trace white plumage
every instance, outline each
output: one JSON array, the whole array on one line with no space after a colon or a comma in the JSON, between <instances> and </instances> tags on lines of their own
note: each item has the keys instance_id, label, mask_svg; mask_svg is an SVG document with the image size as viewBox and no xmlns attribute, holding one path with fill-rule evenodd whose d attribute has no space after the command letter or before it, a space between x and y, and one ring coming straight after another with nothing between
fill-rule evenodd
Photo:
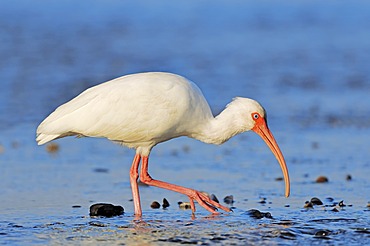
<instances>
[{"instance_id":1,"label":"white plumage","mask_svg":"<svg viewBox=\"0 0 370 246\"><path fill-rule=\"evenodd\" d=\"M136 149L136 155L133 164L131 176L134 168L138 168L141 157L148 157L152 147L161 142L181 136L187 136L208 143L221 144L237 134L249 130L254 130L263 138L272 150L282 166L287 186L286 195L289 195L289 178L283 157L265 122L265 112L258 102L247 98L235 98L217 117L213 116L210 108L199 88L193 83L181 76L169 73L154 72L127 75L89 88L73 99L59 107L42 122L37 129L37 141L40 145L61 137L72 136L103 137L122 144L128 147ZM221 205L217 205L202 197L192 197L188 194L190 189L181 192L178 187L169 187L167 183L160 185L154 182L164 182L151 179L148 182L156 186L173 190L188 195L193 200L203 199L206 204L199 203L204 207L214 213L213 205L225 210L229 210ZM140 201L135 201L135 213L141 215ZM131 178L133 189L134 200L139 198L136 186ZM264 123L266 129L263 134L257 128ZM141 177L146 175L148 170L143 170L143 163ZM271 136L268 141L266 134Z\"/></svg>"}]
</instances>

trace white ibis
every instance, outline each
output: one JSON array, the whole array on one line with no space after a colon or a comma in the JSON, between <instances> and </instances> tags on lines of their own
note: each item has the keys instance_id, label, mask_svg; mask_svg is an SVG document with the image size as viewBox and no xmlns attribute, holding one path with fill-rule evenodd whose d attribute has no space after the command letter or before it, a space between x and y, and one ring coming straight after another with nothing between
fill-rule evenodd
<instances>
[{"instance_id":1,"label":"white ibis","mask_svg":"<svg viewBox=\"0 0 370 246\"><path fill-rule=\"evenodd\" d=\"M285 179L285 194L288 198L290 191L290 184L287 166L280 149L267 125L264 108L256 101L246 98L236 97L218 116L214 117L208 104L199 88L192 82L181 76L169 73L157 72L151 72L127 75L89 88L73 99L59 107L46 118L37 128L37 141L39 145L44 144L55 139L70 136L103 137L136 150L130 171L130 181L134 204L135 215L141 216L142 212L138 187L139 165L141 161L140 179L143 183L181 193L189 197L192 211L195 212L194 199L207 210L216 214L218 208L227 211L231 210L212 200L206 195L196 190L153 179L148 172L148 163L149 155L153 147L159 143L182 136L193 138L206 143L221 144L237 134L251 130L257 133L267 144L279 162Z\"/></svg>"}]
</instances>

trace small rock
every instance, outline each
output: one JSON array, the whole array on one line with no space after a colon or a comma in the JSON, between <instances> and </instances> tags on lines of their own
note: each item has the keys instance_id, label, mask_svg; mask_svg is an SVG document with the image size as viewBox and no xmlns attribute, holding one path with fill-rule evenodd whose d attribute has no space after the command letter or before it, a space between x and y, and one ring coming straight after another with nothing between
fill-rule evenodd
<instances>
[{"instance_id":1,"label":"small rock","mask_svg":"<svg viewBox=\"0 0 370 246\"><path fill-rule=\"evenodd\" d=\"M180 202L182 201L178 202L179 208L184 209L191 209L191 207L190 202Z\"/></svg>"},{"instance_id":2,"label":"small rock","mask_svg":"<svg viewBox=\"0 0 370 246\"><path fill-rule=\"evenodd\" d=\"M163 202L162 207L165 208L169 207L170 205L166 198L163 198Z\"/></svg>"},{"instance_id":3,"label":"small rock","mask_svg":"<svg viewBox=\"0 0 370 246\"><path fill-rule=\"evenodd\" d=\"M121 206L116 206L111 204L103 203L98 203L90 206L90 216L99 216L110 217L122 215L124 212L124 208Z\"/></svg>"},{"instance_id":4,"label":"small rock","mask_svg":"<svg viewBox=\"0 0 370 246\"><path fill-rule=\"evenodd\" d=\"M53 153L51 154L58 152L59 150L59 145L55 143L51 143L47 144L45 148L47 149L45 150L49 153Z\"/></svg>"},{"instance_id":5,"label":"small rock","mask_svg":"<svg viewBox=\"0 0 370 246\"><path fill-rule=\"evenodd\" d=\"M289 206L291 205L288 204L284 205L284 207L291 207Z\"/></svg>"},{"instance_id":6,"label":"small rock","mask_svg":"<svg viewBox=\"0 0 370 246\"><path fill-rule=\"evenodd\" d=\"M159 202L155 201L153 201L150 206L151 208L156 209L160 208L160 206Z\"/></svg>"},{"instance_id":7,"label":"small rock","mask_svg":"<svg viewBox=\"0 0 370 246\"><path fill-rule=\"evenodd\" d=\"M305 208L313 208L313 203L308 201L306 201L304 207Z\"/></svg>"},{"instance_id":8,"label":"small rock","mask_svg":"<svg viewBox=\"0 0 370 246\"><path fill-rule=\"evenodd\" d=\"M327 237L330 233L330 231L324 230L320 230L316 231L314 236L316 237L323 238L329 238Z\"/></svg>"},{"instance_id":9,"label":"small rock","mask_svg":"<svg viewBox=\"0 0 370 246\"><path fill-rule=\"evenodd\" d=\"M334 198L330 197L326 197L328 198L324 198L329 202L333 202L334 200Z\"/></svg>"},{"instance_id":10,"label":"small rock","mask_svg":"<svg viewBox=\"0 0 370 246\"><path fill-rule=\"evenodd\" d=\"M345 205L343 200L339 202L338 205L340 207L345 207L347 205Z\"/></svg>"},{"instance_id":11,"label":"small rock","mask_svg":"<svg viewBox=\"0 0 370 246\"><path fill-rule=\"evenodd\" d=\"M313 197L313 199L312 197L310 202L314 205L323 205L322 201L318 198L317 197Z\"/></svg>"},{"instance_id":12,"label":"small rock","mask_svg":"<svg viewBox=\"0 0 370 246\"><path fill-rule=\"evenodd\" d=\"M219 201L217 197L213 194L211 194L210 197L210 199L218 203L219 203Z\"/></svg>"},{"instance_id":13,"label":"small rock","mask_svg":"<svg viewBox=\"0 0 370 246\"><path fill-rule=\"evenodd\" d=\"M72 208L81 208L81 205L73 205Z\"/></svg>"},{"instance_id":14,"label":"small rock","mask_svg":"<svg viewBox=\"0 0 370 246\"><path fill-rule=\"evenodd\" d=\"M252 210L248 210L248 214L252 217L258 219L260 219L264 217L263 215L264 214L259 211L260 210L254 209L250 209Z\"/></svg>"},{"instance_id":15,"label":"small rock","mask_svg":"<svg viewBox=\"0 0 370 246\"><path fill-rule=\"evenodd\" d=\"M253 218L259 219L266 218L272 219L272 217L271 213L267 212L262 212L256 209L252 209L247 211L248 215L249 215Z\"/></svg>"},{"instance_id":16,"label":"small rock","mask_svg":"<svg viewBox=\"0 0 370 246\"><path fill-rule=\"evenodd\" d=\"M275 178L275 181L283 181L284 180L283 177L279 177Z\"/></svg>"},{"instance_id":17,"label":"small rock","mask_svg":"<svg viewBox=\"0 0 370 246\"><path fill-rule=\"evenodd\" d=\"M261 198L259 202L257 203L266 204L266 198Z\"/></svg>"},{"instance_id":18,"label":"small rock","mask_svg":"<svg viewBox=\"0 0 370 246\"><path fill-rule=\"evenodd\" d=\"M270 212L265 212L267 213L264 213L265 218L273 219L272 218L272 216Z\"/></svg>"},{"instance_id":19,"label":"small rock","mask_svg":"<svg viewBox=\"0 0 370 246\"><path fill-rule=\"evenodd\" d=\"M348 181L351 181L352 179L352 177L349 173L346 177L347 182Z\"/></svg>"},{"instance_id":20,"label":"small rock","mask_svg":"<svg viewBox=\"0 0 370 246\"><path fill-rule=\"evenodd\" d=\"M234 195L228 195L230 196L226 196L223 200L226 204L232 205L234 203L233 196Z\"/></svg>"},{"instance_id":21,"label":"small rock","mask_svg":"<svg viewBox=\"0 0 370 246\"><path fill-rule=\"evenodd\" d=\"M325 183L329 181L327 177L323 176L319 176L316 180L316 183Z\"/></svg>"},{"instance_id":22,"label":"small rock","mask_svg":"<svg viewBox=\"0 0 370 246\"><path fill-rule=\"evenodd\" d=\"M331 211L335 212L339 212L340 211L336 208L333 208Z\"/></svg>"}]
</instances>

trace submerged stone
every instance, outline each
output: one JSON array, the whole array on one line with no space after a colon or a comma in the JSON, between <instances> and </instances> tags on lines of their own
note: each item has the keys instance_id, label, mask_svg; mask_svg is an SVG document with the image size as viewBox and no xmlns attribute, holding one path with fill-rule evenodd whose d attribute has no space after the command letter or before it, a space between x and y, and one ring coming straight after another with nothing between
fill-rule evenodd
<instances>
[{"instance_id":1,"label":"submerged stone","mask_svg":"<svg viewBox=\"0 0 370 246\"><path fill-rule=\"evenodd\" d=\"M102 203L98 203L90 206L90 216L99 216L110 217L122 215L124 212L124 208L121 206L116 206L112 204Z\"/></svg>"},{"instance_id":2,"label":"submerged stone","mask_svg":"<svg viewBox=\"0 0 370 246\"><path fill-rule=\"evenodd\" d=\"M267 218L272 219L272 216L270 212L262 212L256 209L250 209L252 210L248 210L247 212L250 217L258 219Z\"/></svg>"}]
</instances>

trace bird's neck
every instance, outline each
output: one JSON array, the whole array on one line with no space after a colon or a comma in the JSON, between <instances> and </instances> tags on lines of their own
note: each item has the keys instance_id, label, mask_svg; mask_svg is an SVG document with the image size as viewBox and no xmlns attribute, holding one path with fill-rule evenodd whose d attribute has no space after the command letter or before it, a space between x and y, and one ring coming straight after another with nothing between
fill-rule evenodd
<instances>
[{"instance_id":1,"label":"bird's neck","mask_svg":"<svg viewBox=\"0 0 370 246\"><path fill-rule=\"evenodd\" d=\"M238 111L236 111L232 104L226 108L218 115L210 120L208 122L202 129L201 133L197 136L195 138L205 143L220 144L224 143L232 137L242 132L247 131L244 126Z\"/></svg>"}]
</instances>

